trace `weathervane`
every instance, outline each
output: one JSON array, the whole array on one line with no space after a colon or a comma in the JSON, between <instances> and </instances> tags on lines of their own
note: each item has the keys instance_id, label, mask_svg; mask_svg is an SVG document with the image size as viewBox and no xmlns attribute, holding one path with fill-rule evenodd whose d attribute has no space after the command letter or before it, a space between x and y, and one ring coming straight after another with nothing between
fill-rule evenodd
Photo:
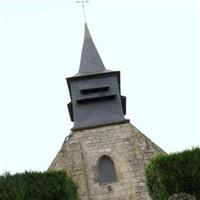
<instances>
[{"instance_id":1,"label":"weathervane","mask_svg":"<svg viewBox=\"0 0 200 200\"><path fill-rule=\"evenodd\" d=\"M84 20L86 22L85 7L85 3L88 3L90 1L88 0L77 0L76 3L81 3L82 5L83 10Z\"/></svg>"}]
</instances>

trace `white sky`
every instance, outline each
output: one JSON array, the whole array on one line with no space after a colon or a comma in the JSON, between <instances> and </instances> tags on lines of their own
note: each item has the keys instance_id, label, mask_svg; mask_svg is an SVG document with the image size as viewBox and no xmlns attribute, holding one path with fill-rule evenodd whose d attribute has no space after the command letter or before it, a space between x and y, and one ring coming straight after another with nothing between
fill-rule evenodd
<instances>
[{"instance_id":1,"label":"white sky","mask_svg":"<svg viewBox=\"0 0 200 200\"><path fill-rule=\"evenodd\" d=\"M121 82L122 94L127 96L127 118L147 136L167 152L179 151L200 144L199 129L199 43L200 12L198 0L90 0L86 7L88 25L94 41L104 63L108 69L121 71ZM0 174L9 171L13 173L28 170L46 170L60 148L65 138L69 133L72 126L68 115L67 104L70 100L65 78L73 75L78 71L83 40L84 26L81 7L72 0L0 0L0 125Z\"/></svg>"}]
</instances>

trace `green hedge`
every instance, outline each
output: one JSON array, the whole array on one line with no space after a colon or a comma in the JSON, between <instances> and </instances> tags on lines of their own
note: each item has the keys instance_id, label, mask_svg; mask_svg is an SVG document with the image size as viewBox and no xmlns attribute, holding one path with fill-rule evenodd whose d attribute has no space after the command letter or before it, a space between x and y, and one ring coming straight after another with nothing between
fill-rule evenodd
<instances>
[{"instance_id":1,"label":"green hedge","mask_svg":"<svg viewBox=\"0 0 200 200\"><path fill-rule=\"evenodd\" d=\"M183 151L182 153L176 153L168 155L162 155L155 158L151 160L150 164L146 168L146 173L147 184L149 191L150 197L151 195L152 200L166 200L173 194L182 192L190 194L195 196L199 200L200 200L200 148L193 148L195 149Z\"/></svg>"},{"instance_id":2,"label":"green hedge","mask_svg":"<svg viewBox=\"0 0 200 200\"><path fill-rule=\"evenodd\" d=\"M20 174L11 175L8 173L0 176L0 200L77 200L78 198L77 191L77 187L69 176L63 171L51 171L43 173L37 172L27 172Z\"/></svg>"}]
</instances>

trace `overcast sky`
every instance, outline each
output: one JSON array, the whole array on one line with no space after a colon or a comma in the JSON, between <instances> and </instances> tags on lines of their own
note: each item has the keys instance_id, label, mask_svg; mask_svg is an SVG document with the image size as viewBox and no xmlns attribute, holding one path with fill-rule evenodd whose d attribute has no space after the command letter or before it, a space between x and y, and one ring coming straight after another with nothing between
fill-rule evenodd
<instances>
[{"instance_id":1,"label":"overcast sky","mask_svg":"<svg viewBox=\"0 0 200 200\"><path fill-rule=\"evenodd\" d=\"M179 151L200 144L199 125L199 114L200 110L199 101L199 43L200 12L198 0L90 0L86 7L87 22L95 44L107 69L121 70L121 81L122 95L127 96L127 113L126 118L130 119L131 123L167 152ZM84 31L84 23L81 5L76 4L74 0L0 0L0 125L0 174L9 171L13 173L28 170L46 170L58 151L73 125L70 121L67 108L67 104L70 100L65 78L73 75L78 72Z\"/></svg>"}]
</instances>

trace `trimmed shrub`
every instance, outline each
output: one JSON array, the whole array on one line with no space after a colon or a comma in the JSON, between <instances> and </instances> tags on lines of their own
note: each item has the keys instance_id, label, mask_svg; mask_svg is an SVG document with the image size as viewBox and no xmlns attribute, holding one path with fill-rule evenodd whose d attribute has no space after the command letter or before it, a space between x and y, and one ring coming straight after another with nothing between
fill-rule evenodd
<instances>
[{"instance_id":1,"label":"trimmed shrub","mask_svg":"<svg viewBox=\"0 0 200 200\"><path fill-rule=\"evenodd\" d=\"M27 172L20 174L11 175L8 173L0 176L0 200L78 200L77 187L69 176L63 171L49 171L44 173L38 172Z\"/></svg>"},{"instance_id":2,"label":"trimmed shrub","mask_svg":"<svg viewBox=\"0 0 200 200\"><path fill-rule=\"evenodd\" d=\"M146 168L145 172L149 194L153 200L167 200L170 196L174 194L183 192L195 196L199 200L200 200L200 148L193 148L195 149L183 151L182 153L176 153L168 155L161 155L151 160L149 165Z\"/></svg>"}]
</instances>

